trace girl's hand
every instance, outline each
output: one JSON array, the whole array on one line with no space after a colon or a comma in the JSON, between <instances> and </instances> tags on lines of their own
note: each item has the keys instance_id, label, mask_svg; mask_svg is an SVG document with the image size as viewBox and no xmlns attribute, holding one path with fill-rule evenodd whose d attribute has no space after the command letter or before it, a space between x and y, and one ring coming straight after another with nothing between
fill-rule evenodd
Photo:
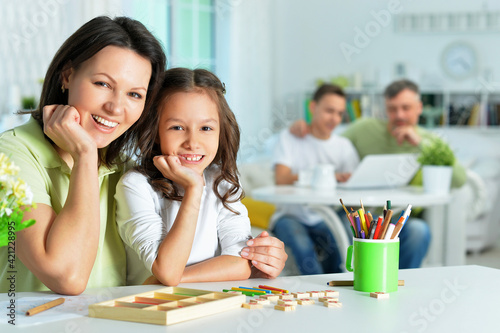
<instances>
[{"instance_id":1,"label":"girl's hand","mask_svg":"<svg viewBox=\"0 0 500 333\"><path fill-rule=\"evenodd\" d=\"M74 107L66 105L46 105L43 109L44 132L58 147L71 155L73 160L77 160L82 153L97 151L97 147L95 142L92 138L81 125L80 113Z\"/></svg>"},{"instance_id":2,"label":"girl's hand","mask_svg":"<svg viewBox=\"0 0 500 333\"><path fill-rule=\"evenodd\" d=\"M154 164L158 170L162 173L164 177L169 179L183 187L186 191L190 187L203 187L204 183L204 180L202 176L191 169L182 165L178 157L173 155L161 155L153 157Z\"/></svg>"},{"instance_id":3,"label":"girl's hand","mask_svg":"<svg viewBox=\"0 0 500 333\"><path fill-rule=\"evenodd\" d=\"M259 236L247 242L248 247L244 248L241 253L242 257L251 261L254 267L252 270L252 278L276 278L281 272L285 266L285 263L288 257L285 251L283 242L274 237L270 237L267 231L263 231Z\"/></svg>"}]
</instances>

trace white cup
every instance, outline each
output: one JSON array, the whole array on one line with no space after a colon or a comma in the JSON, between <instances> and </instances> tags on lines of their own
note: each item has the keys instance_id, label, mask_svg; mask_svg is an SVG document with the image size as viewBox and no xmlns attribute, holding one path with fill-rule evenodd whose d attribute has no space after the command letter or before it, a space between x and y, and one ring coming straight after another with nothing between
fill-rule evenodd
<instances>
[{"instance_id":1,"label":"white cup","mask_svg":"<svg viewBox=\"0 0 500 333\"><path fill-rule=\"evenodd\" d=\"M335 176L335 169L334 165L328 164L318 164L314 170L312 185L313 188L321 190L335 190L337 182Z\"/></svg>"},{"instance_id":2,"label":"white cup","mask_svg":"<svg viewBox=\"0 0 500 333\"><path fill-rule=\"evenodd\" d=\"M313 175L314 170L312 169L307 169L303 170L300 170L298 173L298 180L297 185L306 187L311 186Z\"/></svg>"}]
</instances>

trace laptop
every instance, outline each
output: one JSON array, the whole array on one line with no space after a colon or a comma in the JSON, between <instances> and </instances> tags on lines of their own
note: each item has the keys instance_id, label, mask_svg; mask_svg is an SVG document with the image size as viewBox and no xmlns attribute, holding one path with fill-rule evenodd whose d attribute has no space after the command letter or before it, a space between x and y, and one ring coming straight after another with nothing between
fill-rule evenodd
<instances>
[{"instance_id":1,"label":"laptop","mask_svg":"<svg viewBox=\"0 0 500 333\"><path fill-rule=\"evenodd\" d=\"M417 161L418 154L379 154L375 155L367 155L361 162L353 173L348 181L343 183L338 183L337 188L342 189L356 189L379 188L394 188L408 185L411 180L419 169L420 165Z\"/></svg>"}]
</instances>

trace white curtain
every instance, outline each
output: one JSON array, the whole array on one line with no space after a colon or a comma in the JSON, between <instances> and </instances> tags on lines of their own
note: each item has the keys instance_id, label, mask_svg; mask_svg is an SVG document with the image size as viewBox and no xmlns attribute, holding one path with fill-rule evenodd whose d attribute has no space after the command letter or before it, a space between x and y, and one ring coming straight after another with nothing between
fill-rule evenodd
<instances>
[{"instance_id":1,"label":"white curtain","mask_svg":"<svg viewBox=\"0 0 500 333\"><path fill-rule=\"evenodd\" d=\"M92 18L99 15L119 16L122 11L122 1L118 0L99 1L95 0L37 0L18 0L14 1L0 0L0 132L12 127L24 121L26 119L12 114L21 108L21 97L35 97L37 104L41 90L41 81L53 56L64 40L83 24Z\"/></svg>"}]
</instances>

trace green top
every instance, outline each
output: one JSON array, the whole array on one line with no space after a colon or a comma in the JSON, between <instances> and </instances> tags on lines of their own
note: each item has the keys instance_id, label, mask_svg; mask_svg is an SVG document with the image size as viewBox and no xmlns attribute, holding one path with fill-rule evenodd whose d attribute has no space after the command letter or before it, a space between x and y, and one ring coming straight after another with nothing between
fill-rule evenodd
<instances>
[{"instance_id":1,"label":"green top","mask_svg":"<svg viewBox=\"0 0 500 333\"><path fill-rule=\"evenodd\" d=\"M0 151L4 152L20 169L19 177L29 185L33 194L33 202L48 205L58 214L64 205L68 193L71 170L45 137L41 127L35 119L31 118L26 124L0 134ZM99 243L97 255L87 286L89 288L125 285L126 273L126 260L124 247L117 230L115 219L115 207L114 196L117 183L124 172L125 167L116 166L110 169L106 167L99 167L100 205L100 217L101 223ZM8 293L12 283L6 279L14 274L15 292L48 290L48 288L31 273L16 256L14 273L8 271L12 271L7 264L7 247L2 247L0 251L0 262L2 262L0 274L0 293Z\"/></svg>"},{"instance_id":2,"label":"green top","mask_svg":"<svg viewBox=\"0 0 500 333\"><path fill-rule=\"evenodd\" d=\"M361 118L348 127L341 135L350 140L356 148L361 159L370 154L387 154L410 153L420 153L421 149L420 146L415 146L406 141L400 145L387 129L387 121L373 118ZM453 166L452 187L461 187L466 181L466 171L456 160ZM424 140L427 138L439 138L435 135L420 127L417 127L417 132ZM422 185L420 170L411 182L415 185Z\"/></svg>"}]
</instances>

